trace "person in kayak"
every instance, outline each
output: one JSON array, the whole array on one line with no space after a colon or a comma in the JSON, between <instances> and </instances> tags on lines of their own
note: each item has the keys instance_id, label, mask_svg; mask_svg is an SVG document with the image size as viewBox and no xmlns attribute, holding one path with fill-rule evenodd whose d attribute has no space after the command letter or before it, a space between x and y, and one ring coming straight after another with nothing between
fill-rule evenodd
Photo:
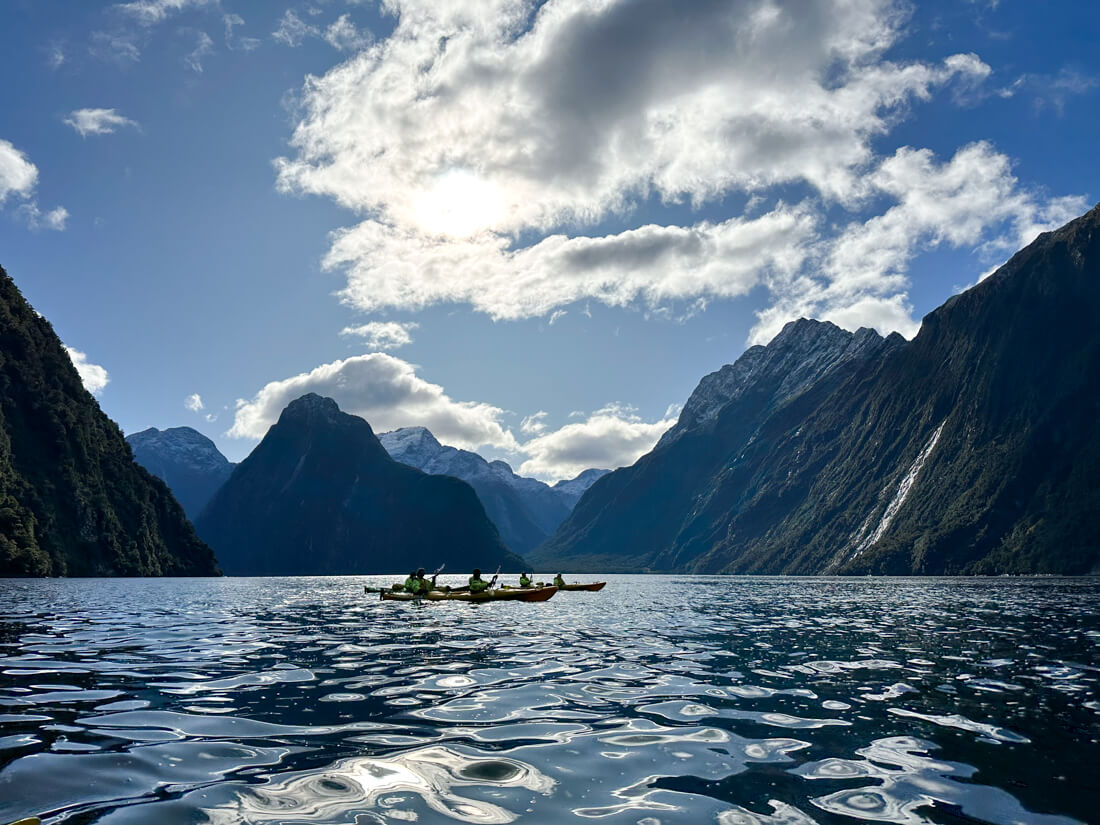
<instances>
[{"instance_id":1,"label":"person in kayak","mask_svg":"<svg viewBox=\"0 0 1100 825\"><path fill-rule=\"evenodd\" d=\"M474 569L472 576L469 579L469 591L472 593L478 593L486 591L489 588L490 584L481 578L481 573L480 569Z\"/></svg>"},{"instance_id":2,"label":"person in kayak","mask_svg":"<svg viewBox=\"0 0 1100 825\"><path fill-rule=\"evenodd\" d=\"M419 583L417 579L417 572L411 572L405 581L403 585L405 592L415 594L419 592Z\"/></svg>"},{"instance_id":3,"label":"person in kayak","mask_svg":"<svg viewBox=\"0 0 1100 825\"><path fill-rule=\"evenodd\" d=\"M439 573L434 574L430 579L426 578L424 569L420 568L416 573L416 580L418 587L417 591L420 595L424 595L437 589L436 582Z\"/></svg>"},{"instance_id":4,"label":"person in kayak","mask_svg":"<svg viewBox=\"0 0 1100 825\"><path fill-rule=\"evenodd\" d=\"M565 583L561 573L555 575L553 582L554 586L561 588L565 586Z\"/></svg>"},{"instance_id":5,"label":"person in kayak","mask_svg":"<svg viewBox=\"0 0 1100 825\"><path fill-rule=\"evenodd\" d=\"M533 582L526 572L522 572L520 577L519 584L520 588L528 588L533 586Z\"/></svg>"}]
</instances>

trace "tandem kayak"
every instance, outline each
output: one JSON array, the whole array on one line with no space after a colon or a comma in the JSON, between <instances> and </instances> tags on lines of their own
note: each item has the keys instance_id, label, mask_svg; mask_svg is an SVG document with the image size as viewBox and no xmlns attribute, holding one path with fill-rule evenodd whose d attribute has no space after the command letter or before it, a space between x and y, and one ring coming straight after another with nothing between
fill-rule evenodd
<instances>
[{"instance_id":1,"label":"tandem kayak","mask_svg":"<svg viewBox=\"0 0 1100 825\"><path fill-rule=\"evenodd\" d=\"M582 584L566 584L558 588L559 590L568 591L597 591L602 590L605 586L607 582L594 582L596 583Z\"/></svg>"},{"instance_id":2,"label":"tandem kayak","mask_svg":"<svg viewBox=\"0 0 1100 825\"><path fill-rule=\"evenodd\" d=\"M497 589L476 593L465 591L454 592L440 591L433 591L427 594L414 594L392 591L382 591L380 595L382 600L406 601L454 601L477 602L511 601L539 602L549 600L559 589L551 585L546 587Z\"/></svg>"}]
</instances>

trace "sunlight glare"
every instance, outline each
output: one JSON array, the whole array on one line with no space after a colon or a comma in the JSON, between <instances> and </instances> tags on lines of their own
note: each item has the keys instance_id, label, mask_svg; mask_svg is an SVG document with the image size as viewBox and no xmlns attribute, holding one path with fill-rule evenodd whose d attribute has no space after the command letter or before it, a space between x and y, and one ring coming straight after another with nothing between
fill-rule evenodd
<instances>
[{"instance_id":1,"label":"sunlight glare","mask_svg":"<svg viewBox=\"0 0 1100 825\"><path fill-rule=\"evenodd\" d=\"M504 213L503 199L496 186L468 170L456 169L445 172L436 178L430 187L415 199L414 210L417 221L423 229L431 233L456 238L463 238L495 226Z\"/></svg>"}]
</instances>

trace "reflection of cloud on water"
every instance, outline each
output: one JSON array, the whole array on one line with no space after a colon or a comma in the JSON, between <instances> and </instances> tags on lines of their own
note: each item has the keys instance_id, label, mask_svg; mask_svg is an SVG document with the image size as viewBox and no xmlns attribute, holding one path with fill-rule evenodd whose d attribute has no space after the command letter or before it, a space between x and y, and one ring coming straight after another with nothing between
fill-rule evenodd
<instances>
[{"instance_id":1,"label":"reflection of cloud on water","mask_svg":"<svg viewBox=\"0 0 1100 825\"><path fill-rule=\"evenodd\" d=\"M1025 822L1031 825L1081 825L1075 820L1060 816L1037 814L1025 810L1015 798L1003 790L971 782L963 783L953 778L970 779L976 770L968 765L932 759L925 753L938 747L932 743L912 737L893 737L878 740L857 752L864 760L852 760L833 758L805 764L792 771L806 779L844 780L865 778L878 780L879 784L844 790L811 800L812 804L827 812L869 821L919 825L930 821L917 812L919 808L939 807L960 812L967 817L997 825L1014 825Z\"/></svg>"},{"instance_id":2,"label":"reflection of cloud on water","mask_svg":"<svg viewBox=\"0 0 1100 825\"><path fill-rule=\"evenodd\" d=\"M556 782L528 765L511 759L472 757L444 747L431 747L387 758L354 757L338 761L320 770L291 774L263 785L240 788L237 797L204 812L212 825L251 825L261 823L352 821L357 813L371 815L370 808L377 808L387 818L413 821L418 818L416 796L433 811L463 822L491 825L514 822L518 815L498 805L460 795L456 788L520 789L548 795Z\"/></svg>"}]
</instances>

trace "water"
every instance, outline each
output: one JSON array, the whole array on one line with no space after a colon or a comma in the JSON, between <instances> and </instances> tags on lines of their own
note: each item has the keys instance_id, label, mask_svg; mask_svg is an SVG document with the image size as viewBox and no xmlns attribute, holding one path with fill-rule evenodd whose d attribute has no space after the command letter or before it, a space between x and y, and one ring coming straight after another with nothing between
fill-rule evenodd
<instances>
[{"instance_id":1,"label":"water","mask_svg":"<svg viewBox=\"0 0 1100 825\"><path fill-rule=\"evenodd\" d=\"M0 823L31 815L66 823L546 823L780 825L843 823L1059 823L1100 821L1100 656L1100 582L1094 579L886 580L617 576L599 593L561 593L545 604L382 603L362 590L387 578L0 581Z\"/></svg>"}]
</instances>

